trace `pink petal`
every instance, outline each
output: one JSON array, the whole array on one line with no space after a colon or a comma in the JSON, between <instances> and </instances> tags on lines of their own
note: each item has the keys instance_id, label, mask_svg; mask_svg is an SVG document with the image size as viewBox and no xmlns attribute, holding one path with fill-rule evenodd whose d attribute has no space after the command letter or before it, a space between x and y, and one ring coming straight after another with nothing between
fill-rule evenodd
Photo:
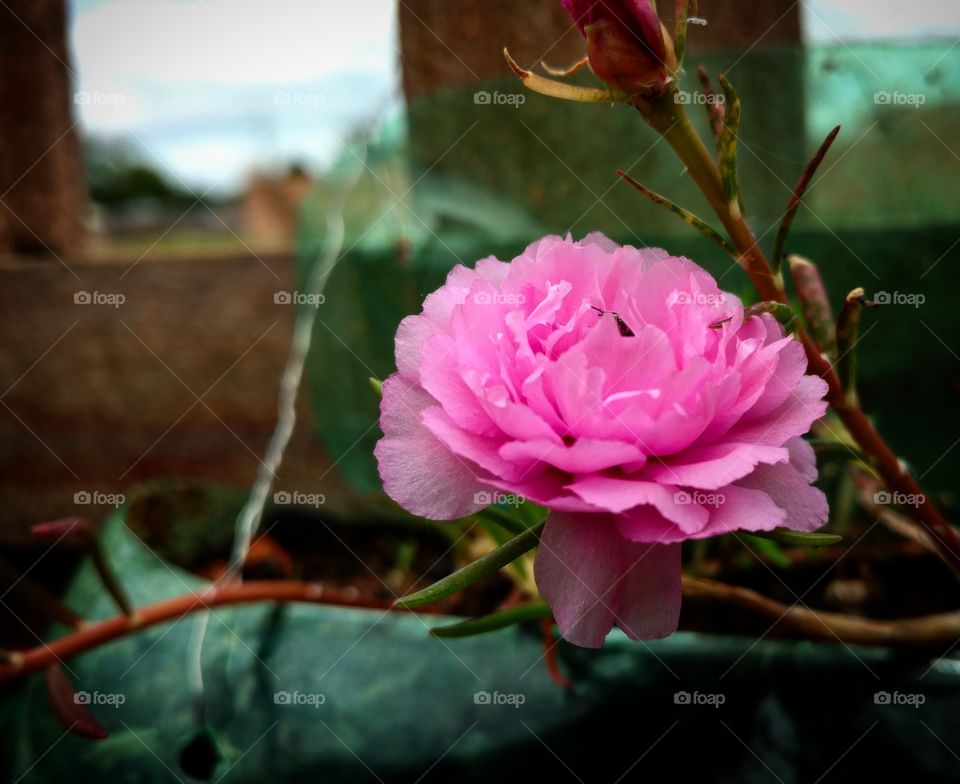
<instances>
[{"instance_id":1,"label":"pink petal","mask_svg":"<svg viewBox=\"0 0 960 784\"><path fill-rule=\"evenodd\" d=\"M647 481L599 476L577 477L568 487L584 500L596 506L617 514L641 505L653 506L663 516L677 525L685 532L692 533L701 530L708 520L710 514L696 503L677 503L676 496L677 488L670 486Z\"/></svg>"},{"instance_id":2,"label":"pink petal","mask_svg":"<svg viewBox=\"0 0 960 784\"><path fill-rule=\"evenodd\" d=\"M824 492L809 484L816 476L815 460L812 447L805 440L797 438L787 444L792 459L789 464L760 466L749 476L739 481L738 485L762 491L769 496L776 505L787 511L783 525L795 530L811 532L822 526L828 518L829 509Z\"/></svg>"},{"instance_id":3,"label":"pink petal","mask_svg":"<svg viewBox=\"0 0 960 784\"><path fill-rule=\"evenodd\" d=\"M783 463L789 461L789 451L784 448L760 444L725 443L690 449L676 456L660 461L649 461L641 476L647 480L708 490L718 489L749 474L758 464Z\"/></svg>"},{"instance_id":4,"label":"pink petal","mask_svg":"<svg viewBox=\"0 0 960 784\"><path fill-rule=\"evenodd\" d=\"M646 456L636 446L618 441L587 439L579 439L569 446L561 442L542 439L535 439L527 441L512 441L505 444L500 448L500 455L507 460L528 467L538 462L543 462L570 473L589 473L634 461L643 462Z\"/></svg>"},{"instance_id":5,"label":"pink petal","mask_svg":"<svg viewBox=\"0 0 960 784\"><path fill-rule=\"evenodd\" d=\"M576 645L599 648L614 622L634 639L662 638L676 630L680 606L680 545L652 545L627 542L619 534L614 522L609 516L550 514L535 561L535 577L541 594L551 607L563 637Z\"/></svg>"},{"instance_id":6,"label":"pink petal","mask_svg":"<svg viewBox=\"0 0 960 784\"><path fill-rule=\"evenodd\" d=\"M380 424L385 436L378 441L375 450L380 476L387 494L401 506L412 513L431 519L456 519L482 508L474 499L475 493L488 487L478 482L474 473L464 461L459 460L421 424L421 410L436 404L431 397L398 374L393 374L384 382ZM444 481L436 481L439 475Z\"/></svg>"}]
</instances>

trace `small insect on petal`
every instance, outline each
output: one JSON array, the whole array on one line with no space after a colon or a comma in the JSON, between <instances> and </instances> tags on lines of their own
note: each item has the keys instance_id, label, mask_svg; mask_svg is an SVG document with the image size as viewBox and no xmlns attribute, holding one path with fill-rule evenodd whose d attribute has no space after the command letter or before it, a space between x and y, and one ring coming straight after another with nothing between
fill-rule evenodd
<instances>
[{"instance_id":1,"label":"small insect on petal","mask_svg":"<svg viewBox=\"0 0 960 784\"><path fill-rule=\"evenodd\" d=\"M596 306L592 306L590 307L598 312L598 316L602 318L605 315L611 315L614 317L619 333L625 337L634 337L635 333L630 328L618 313L613 311L606 311Z\"/></svg>"}]
</instances>

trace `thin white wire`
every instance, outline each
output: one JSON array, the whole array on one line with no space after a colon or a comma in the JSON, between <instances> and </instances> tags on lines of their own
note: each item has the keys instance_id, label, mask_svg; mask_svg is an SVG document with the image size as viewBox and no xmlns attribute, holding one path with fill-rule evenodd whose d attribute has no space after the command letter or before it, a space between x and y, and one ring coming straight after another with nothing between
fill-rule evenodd
<instances>
[{"instance_id":1,"label":"thin white wire","mask_svg":"<svg viewBox=\"0 0 960 784\"><path fill-rule=\"evenodd\" d=\"M359 163L343 184L339 196L328 210L328 232L323 255L313 266L306 284L306 302L318 303L300 307L295 323L290 350L280 385L277 423L247 500L237 517L230 564L214 585L242 580L242 570L253 538L260 526L265 506L296 423L296 400L311 342L320 302L328 280L339 260L345 237L344 211L347 200L366 165L366 147L365 143L356 157ZM199 614L193 627L188 652L188 680L195 699L200 722L204 722L204 686L202 668L202 652L209 620L209 612Z\"/></svg>"}]
</instances>

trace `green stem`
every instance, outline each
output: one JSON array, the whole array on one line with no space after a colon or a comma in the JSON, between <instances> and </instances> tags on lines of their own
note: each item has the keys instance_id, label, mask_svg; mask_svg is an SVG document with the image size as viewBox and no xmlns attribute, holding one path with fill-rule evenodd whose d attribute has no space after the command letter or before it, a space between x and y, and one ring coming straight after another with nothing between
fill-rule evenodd
<instances>
[{"instance_id":1,"label":"green stem","mask_svg":"<svg viewBox=\"0 0 960 784\"><path fill-rule=\"evenodd\" d=\"M762 299L775 300L789 304L780 274L774 274L744 216L732 216L725 196L719 169L681 105L675 99L677 88L675 84L658 98L635 104L649 125L662 134L687 168L688 173L719 217L740 255L739 259ZM915 514L930 534L941 557L954 569L960 568L960 533L948 523L913 476L909 473L857 403L848 399L846 391L831 364L804 329L798 326L797 335L807 352L809 371L824 378L828 385L827 400L860 448L868 455L889 489L923 498Z\"/></svg>"}]
</instances>

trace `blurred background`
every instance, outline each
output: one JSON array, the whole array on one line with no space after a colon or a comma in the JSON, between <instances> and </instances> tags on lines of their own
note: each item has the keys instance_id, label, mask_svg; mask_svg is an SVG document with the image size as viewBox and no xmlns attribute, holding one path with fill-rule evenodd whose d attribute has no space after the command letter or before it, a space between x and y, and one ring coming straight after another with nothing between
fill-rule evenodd
<instances>
[{"instance_id":1,"label":"blurred background","mask_svg":"<svg viewBox=\"0 0 960 784\"><path fill-rule=\"evenodd\" d=\"M523 91L504 65L504 45L523 66L568 64L583 55L584 42L556 0L355 0L351 3L273 0L0 0L0 399L0 547L13 569L51 587L65 584L77 557L30 538L29 525L72 514L102 520L147 480L172 477L221 482L242 490L219 507L216 529L225 542L275 425L279 383L307 276L326 246L328 219L342 202L347 237L319 308L297 427L274 489L348 522L395 515L380 487L371 450L378 436L378 399L367 380L393 372L393 333L453 266L493 254L508 259L541 234L604 232L620 242L664 247L710 268L724 288L751 299L748 282L723 254L617 180L617 167L709 220L707 208L672 155L634 113L619 107L565 104ZM955 315L960 294L960 7L946 0L918 0L910 5L872 0L768 0L762 3L703 0L689 30L684 93L700 130L708 129L695 65L728 75L744 104L739 157L747 215L767 249L805 162L835 124L843 130L801 207L788 249L818 262L836 308L856 285L883 305L864 314L859 347L860 397L881 430L954 521L960 518L956 481L960 466L960 329ZM4 604L1 628L27 645L35 634ZM211 522L205 506L188 506L183 523L198 530ZM399 545L382 556L383 575L407 552Z\"/></svg>"},{"instance_id":2,"label":"blurred background","mask_svg":"<svg viewBox=\"0 0 960 784\"><path fill-rule=\"evenodd\" d=\"M1 7L0 301L6 349L0 359L0 502L6 511L0 537L17 543L27 523L73 511L76 492L115 493L143 478L176 474L250 483L274 421L276 390L296 308L273 301L278 293L293 292L322 244L328 206L343 181L361 172L346 209L348 239L319 314L310 401L279 484L324 491L334 507L360 512L378 490L372 459L377 405L365 379L390 373L392 331L454 263L517 250L541 233L604 231L619 240L691 254L738 293L745 283L724 259L615 180L617 166L696 211L704 207L671 156L626 110L563 104L521 91L504 70L503 44L524 64L570 62L583 51L582 40L552 0L524 3L363 0L341 5L282 0L269 8L247 1L97 0L9 2ZM690 25L690 62L727 72L744 100L742 163L749 215L767 244L806 158L834 124L843 132L800 214L792 249L821 263L836 304L850 288L926 295L923 306L892 306L867 325L862 346L863 398L893 442L935 489L947 491L960 463L952 414L960 387L953 306L960 206L955 187L960 169L960 12L950 3L925 0L909 9L865 0L777 0L743 15L730 0L703 0L700 25ZM695 102L698 88L693 67L684 79Z\"/></svg>"}]
</instances>

